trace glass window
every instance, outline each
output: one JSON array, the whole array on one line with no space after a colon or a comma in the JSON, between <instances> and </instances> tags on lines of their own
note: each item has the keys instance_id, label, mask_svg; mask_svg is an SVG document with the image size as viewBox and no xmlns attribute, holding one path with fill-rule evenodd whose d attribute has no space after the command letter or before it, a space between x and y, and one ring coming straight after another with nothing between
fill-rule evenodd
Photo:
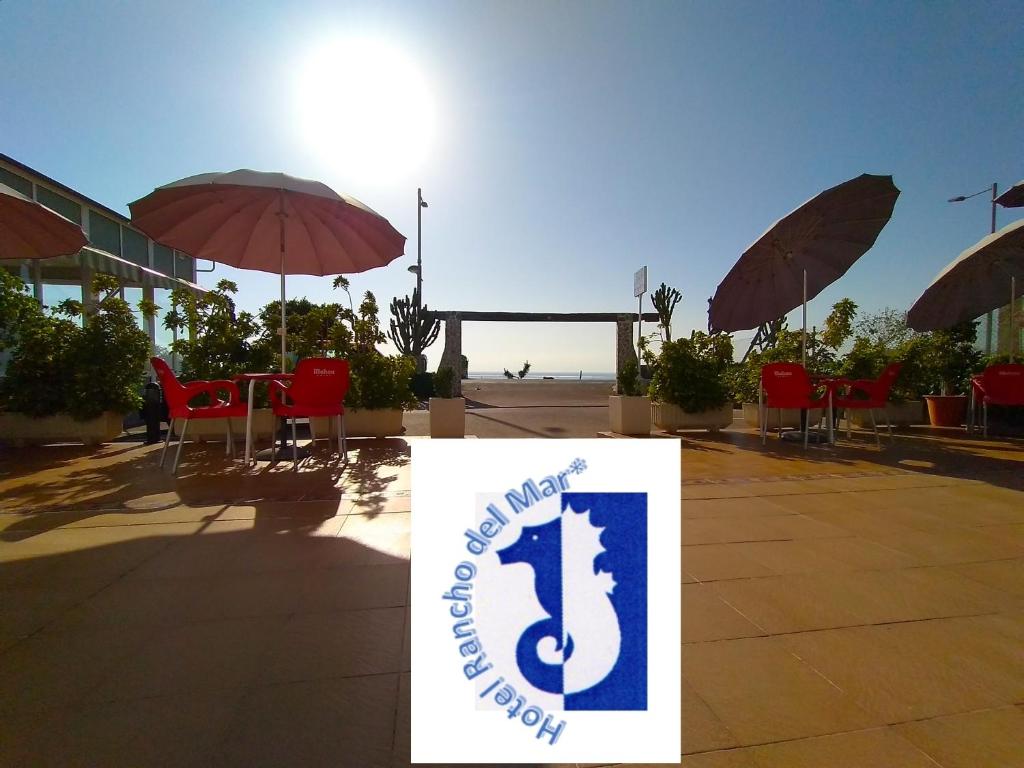
<instances>
[{"instance_id":1,"label":"glass window","mask_svg":"<svg viewBox=\"0 0 1024 768\"><path fill-rule=\"evenodd\" d=\"M63 300L70 299L81 302L83 299L83 293L80 285L73 285L53 284L44 282L42 286L42 302L45 307L51 310L55 309Z\"/></svg>"},{"instance_id":2,"label":"glass window","mask_svg":"<svg viewBox=\"0 0 1024 768\"><path fill-rule=\"evenodd\" d=\"M157 271L165 275L174 276L174 259L172 249L154 242L153 253L154 259L153 268Z\"/></svg>"},{"instance_id":3,"label":"glass window","mask_svg":"<svg viewBox=\"0 0 1024 768\"><path fill-rule=\"evenodd\" d=\"M37 200L44 205L71 220L81 225L82 218L81 206L72 200L48 189L42 186L37 186Z\"/></svg>"},{"instance_id":4,"label":"glass window","mask_svg":"<svg viewBox=\"0 0 1024 768\"><path fill-rule=\"evenodd\" d=\"M194 266L194 261L191 256L179 252L175 252L175 277L191 281L195 280L193 272Z\"/></svg>"},{"instance_id":5,"label":"glass window","mask_svg":"<svg viewBox=\"0 0 1024 768\"><path fill-rule=\"evenodd\" d=\"M121 226L122 234L123 257L128 260L139 265L149 267L148 240L145 235L138 232L127 227Z\"/></svg>"},{"instance_id":6,"label":"glass window","mask_svg":"<svg viewBox=\"0 0 1024 768\"><path fill-rule=\"evenodd\" d=\"M120 233L120 225L111 219L90 209L90 241L92 245L101 250L120 256L121 252Z\"/></svg>"},{"instance_id":7,"label":"glass window","mask_svg":"<svg viewBox=\"0 0 1024 768\"><path fill-rule=\"evenodd\" d=\"M157 346L169 352L173 338L173 332L164 327L164 320L166 315L171 309L170 289L155 289L154 300L158 307L155 318L155 339ZM158 349L158 355L162 355L163 351Z\"/></svg>"},{"instance_id":8,"label":"glass window","mask_svg":"<svg viewBox=\"0 0 1024 768\"><path fill-rule=\"evenodd\" d=\"M124 287L123 291L124 299L130 306L137 323L141 329L145 330L143 313L139 310L139 303L143 297L143 292L142 288L136 287Z\"/></svg>"},{"instance_id":9,"label":"glass window","mask_svg":"<svg viewBox=\"0 0 1024 768\"><path fill-rule=\"evenodd\" d=\"M32 185L30 181L4 168L0 167L0 182L12 188L28 197L32 198Z\"/></svg>"}]
</instances>

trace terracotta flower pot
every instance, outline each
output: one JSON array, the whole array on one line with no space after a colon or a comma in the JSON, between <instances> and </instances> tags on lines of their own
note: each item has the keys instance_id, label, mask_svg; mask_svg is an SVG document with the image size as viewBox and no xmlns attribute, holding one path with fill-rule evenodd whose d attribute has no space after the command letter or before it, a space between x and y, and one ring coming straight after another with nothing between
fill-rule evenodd
<instances>
[{"instance_id":1,"label":"terracotta flower pot","mask_svg":"<svg viewBox=\"0 0 1024 768\"><path fill-rule=\"evenodd\" d=\"M928 395L924 396L927 405L930 423L934 426L947 427L959 427L965 423L967 407L967 396L963 395L942 396L938 395Z\"/></svg>"}]
</instances>

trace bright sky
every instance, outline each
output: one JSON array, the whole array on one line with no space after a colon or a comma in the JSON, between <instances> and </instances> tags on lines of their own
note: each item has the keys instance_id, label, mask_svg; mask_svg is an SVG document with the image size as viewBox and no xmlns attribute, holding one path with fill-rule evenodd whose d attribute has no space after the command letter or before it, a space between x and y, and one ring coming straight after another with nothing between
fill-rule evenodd
<instances>
[{"instance_id":1,"label":"bright sky","mask_svg":"<svg viewBox=\"0 0 1024 768\"><path fill-rule=\"evenodd\" d=\"M903 195L874 249L810 306L810 323L820 323L832 302L849 295L865 309L908 307L946 263L989 231L986 195L957 205L945 200L999 183L1001 190L1023 178L1024 44L1019 3L459 2L107 2L0 2L0 150L127 215L127 203L166 183L191 174L248 167L314 178L368 203L408 237L407 255L385 268L351 277L355 291L374 290L387 317L390 298L412 292L416 245L416 187L431 206L423 212L424 301L434 309L541 311L632 311L632 272L648 264L652 287L664 280L685 294L674 323L676 335L706 326L706 301L738 256L776 220L814 194L862 172L892 174ZM528 357L535 370L612 370L615 337L611 326L465 324L464 349L474 370L516 369ZM202 284L227 276L239 282L241 307L256 309L280 292L275 276L218 267ZM289 295L328 300L330 278L289 278ZM1015 210L999 209L999 227L1019 217ZM331 119L346 126L335 133L323 129ZM427 353L436 366L442 341Z\"/></svg>"}]
</instances>

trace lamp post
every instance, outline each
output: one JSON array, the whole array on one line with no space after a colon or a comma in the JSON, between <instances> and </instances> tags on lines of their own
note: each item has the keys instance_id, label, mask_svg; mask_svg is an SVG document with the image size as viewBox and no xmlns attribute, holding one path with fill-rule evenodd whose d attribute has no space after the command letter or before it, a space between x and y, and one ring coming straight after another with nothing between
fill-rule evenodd
<instances>
[{"instance_id":1,"label":"lamp post","mask_svg":"<svg viewBox=\"0 0 1024 768\"><path fill-rule=\"evenodd\" d=\"M416 307L418 316L422 306L422 209L427 208L428 204L423 198L422 193L422 189L418 187L417 194L418 198L417 217L417 262L415 271L417 278L417 291L416 289L417 302Z\"/></svg>"},{"instance_id":2,"label":"lamp post","mask_svg":"<svg viewBox=\"0 0 1024 768\"><path fill-rule=\"evenodd\" d=\"M991 186L970 195L961 195L949 199L948 202L953 203L959 203L990 191L991 193L991 220L990 233L996 233L996 200L998 196L998 184L994 182ZM992 353L991 345L993 312L989 310L985 317L985 351L988 356Z\"/></svg>"}]
</instances>

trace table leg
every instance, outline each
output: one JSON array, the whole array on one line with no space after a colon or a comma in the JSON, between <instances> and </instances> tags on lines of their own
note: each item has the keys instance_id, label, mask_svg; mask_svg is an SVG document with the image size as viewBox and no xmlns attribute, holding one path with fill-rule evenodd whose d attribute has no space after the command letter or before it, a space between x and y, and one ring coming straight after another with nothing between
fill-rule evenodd
<instances>
[{"instance_id":1,"label":"table leg","mask_svg":"<svg viewBox=\"0 0 1024 768\"><path fill-rule=\"evenodd\" d=\"M255 380L250 379L248 393L248 408L246 424L245 467L249 466L252 449L252 419L254 400L254 392Z\"/></svg>"}]
</instances>

